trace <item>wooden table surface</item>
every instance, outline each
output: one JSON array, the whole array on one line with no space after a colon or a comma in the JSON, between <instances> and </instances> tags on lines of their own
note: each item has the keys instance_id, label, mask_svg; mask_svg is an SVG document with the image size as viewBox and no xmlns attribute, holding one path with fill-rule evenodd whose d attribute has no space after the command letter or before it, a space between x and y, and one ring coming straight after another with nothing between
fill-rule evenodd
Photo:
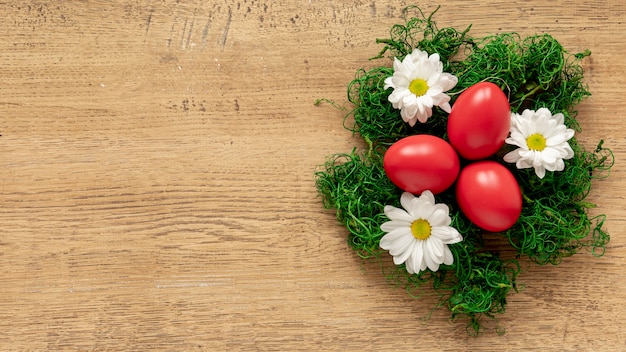
<instances>
[{"instance_id":1,"label":"wooden table surface","mask_svg":"<svg viewBox=\"0 0 626 352\"><path fill-rule=\"evenodd\" d=\"M313 171L331 153L348 152L361 142L342 127L343 113L328 106L314 106L314 100L324 97L346 105L346 87L358 68L373 66L369 59L382 48L373 40L386 36L408 2L385 0L342 2L327 0L126 0L40 1L0 1L0 58L0 272L0 351L82 350L155 351L297 350L544 351L626 351L626 250L624 201L626 193L624 170L626 123L623 104L626 81L626 3L620 0L561 1L446 0L435 18L440 26L471 27L475 36L514 30L524 35L549 32L573 53L590 49L593 55L584 61L586 81L593 95L578 106L583 133L577 137L590 149L601 139L615 152L616 164L609 179L596 181L589 199L599 205L592 214L607 213L607 228L613 237L604 256L599 258L587 252L565 259L561 265L541 267L525 263L519 280L525 289L510 296L507 310L478 337L467 336L464 321L449 323L446 309L432 310L434 298L411 299L403 290L388 285L377 263L360 260L346 243L346 231L322 205L314 184ZM503 337L492 330L496 325L507 329ZM424 11L434 11L436 2L424 4Z\"/></svg>"}]
</instances>

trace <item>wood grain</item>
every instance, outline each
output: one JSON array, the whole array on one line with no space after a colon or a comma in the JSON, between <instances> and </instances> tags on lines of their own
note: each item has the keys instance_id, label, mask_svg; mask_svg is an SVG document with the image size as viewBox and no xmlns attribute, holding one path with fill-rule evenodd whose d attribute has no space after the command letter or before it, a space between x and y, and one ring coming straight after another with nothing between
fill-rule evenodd
<instances>
[{"instance_id":1,"label":"wood grain","mask_svg":"<svg viewBox=\"0 0 626 352\"><path fill-rule=\"evenodd\" d=\"M360 350L499 351L623 351L626 347L625 241L622 231L626 226L624 168L626 124L623 117L623 94L626 83L626 3L616 0L558 1L445 1L436 18L440 26L471 27L475 36L514 30L524 34L550 32L572 53L589 48L593 54L585 63L586 79L593 96L579 106L583 143L592 149L600 138L615 152L617 163L609 179L597 181L590 199L600 205L594 212L607 214L612 239L604 258L585 253L566 259L559 267L524 265L522 292L511 296L507 312L489 325L506 327L504 337L490 331L476 338L466 336L463 322L449 324L446 310L431 310L435 297L413 298L386 283L377 263L361 261L345 244L346 230L337 225L332 212L323 210L314 187L313 171L329 154L349 151L361 142L342 127L342 113L327 106L314 107L317 97L344 103L346 86L358 68L374 65L367 60L380 50L373 39L385 36L409 2L380 0L347 2L330 1L200 0L30 1L0 1L0 58L0 272L0 351L79 350L83 351ZM435 9L434 3L423 5L426 12Z\"/></svg>"}]
</instances>

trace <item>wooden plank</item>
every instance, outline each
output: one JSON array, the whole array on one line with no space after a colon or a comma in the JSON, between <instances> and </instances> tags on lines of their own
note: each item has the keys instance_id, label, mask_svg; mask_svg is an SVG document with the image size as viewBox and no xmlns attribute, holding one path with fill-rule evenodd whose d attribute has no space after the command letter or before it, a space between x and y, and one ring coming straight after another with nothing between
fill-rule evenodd
<instances>
[{"instance_id":1,"label":"wooden plank","mask_svg":"<svg viewBox=\"0 0 626 352\"><path fill-rule=\"evenodd\" d=\"M380 50L373 39L386 36L408 2L379 0L365 2L237 0L205 1L94 0L59 2L30 0L1 2L0 79L0 263L0 349L4 351L70 350L363 350L500 351L504 350L619 351L626 347L626 299L624 217L625 188L622 164L626 131L622 105L626 73L626 2L615 0L568 1L445 1L436 17L440 26L471 27L475 36L514 30L526 34L550 32L572 53L589 48L593 54L585 63L586 79L593 96L579 106L583 143L591 149L600 138L614 151L618 162L609 179L596 182L590 199L601 206L593 212L607 214L612 239L604 258L584 253L568 259L558 266L539 267L526 263L520 279L526 289L511 296L506 313L490 324L507 328L505 336L489 332L476 338L466 336L464 322L449 324L446 310L431 311L436 297L413 298L387 284L376 262L363 262L347 247L345 229L337 225L333 213L323 210L314 186L313 171L331 153L349 151L361 141L342 128L342 112L312 105L318 97L345 103L346 87L358 68L375 65L367 60ZM425 11L434 11L434 3L425 5Z\"/></svg>"}]
</instances>

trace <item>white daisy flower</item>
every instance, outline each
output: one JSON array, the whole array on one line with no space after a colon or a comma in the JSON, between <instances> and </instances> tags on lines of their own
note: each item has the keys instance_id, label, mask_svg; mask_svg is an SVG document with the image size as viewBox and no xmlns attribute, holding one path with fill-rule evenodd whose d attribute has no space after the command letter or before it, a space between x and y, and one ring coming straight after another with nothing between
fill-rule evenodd
<instances>
[{"instance_id":1,"label":"white daisy flower","mask_svg":"<svg viewBox=\"0 0 626 352\"><path fill-rule=\"evenodd\" d=\"M400 201L404 210L388 205L384 209L385 215L391 220L382 224L381 229L387 233L381 238L380 247L388 251L393 257L394 264L399 265L405 262L407 271L411 274L418 273L428 268L433 271L438 271L440 264L449 265L453 263L453 256L447 245L462 241L462 237L456 229L450 226L451 221L448 206L444 204L435 204L435 199L431 191L424 191L419 198L408 192L402 194Z\"/></svg>"},{"instance_id":2,"label":"white daisy flower","mask_svg":"<svg viewBox=\"0 0 626 352\"><path fill-rule=\"evenodd\" d=\"M537 176L542 179L547 171L561 171L565 168L563 160L572 158L574 153L567 141L574 136L575 131L564 126L564 116L560 113L554 115L546 108L541 108L536 111L525 109L521 115L515 113L511 114L510 136L506 139L506 143L520 147L504 155L505 162L514 163L518 169L529 168L533 167Z\"/></svg>"},{"instance_id":3,"label":"white daisy flower","mask_svg":"<svg viewBox=\"0 0 626 352\"><path fill-rule=\"evenodd\" d=\"M443 65L438 54L433 54L429 56L427 52L416 49L401 61L394 57L394 75L385 79L385 89L394 88L393 92L389 95L388 99L396 109L400 109L403 120L413 127L417 120L424 124L431 115L433 106L437 106L449 113L451 109L449 102L451 98L445 92L453 88L458 83L458 78L451 74L443 72Z\"/></svg>"}]
</instances>

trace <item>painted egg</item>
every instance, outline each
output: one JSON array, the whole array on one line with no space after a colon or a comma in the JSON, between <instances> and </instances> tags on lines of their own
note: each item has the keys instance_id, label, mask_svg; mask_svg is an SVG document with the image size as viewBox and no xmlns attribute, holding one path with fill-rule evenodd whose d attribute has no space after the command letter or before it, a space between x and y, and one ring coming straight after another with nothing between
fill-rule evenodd
<instances>
[{"instance_id":1,"label":"painted egg","mask_svg":"<svg viewBox=\"0 0 626 352\"><path fill-rule=\"evenodd\" d=\"M504 231L514 225L521 213L522 205L522 198L520 188L513 174L505 166L493 161L478 161L465 166L459 175L456 186L456 197L461 210L475 225L487 231L496 232Z\"/></svg>"},{"instance_id":2,"label":"painted egg","mask_svg":"<svg viewBox=\"0 0 626 352\"><path fill-rule=\"evenodd\" d=\"M431 135L421 134L403 138L389 147L384 156L383 164L385 172L391 181L402 190L415 194L420 194L425 190L429 190L434 194L442 192L449 188L457 178L460 168L460 162L457 154L450 144L441 138Z\"/></svg>"},{"instance_id":3,"label":"painted egg","mask_svg":"<svg viewBox=\"0 0 626 352\"><path fill-rule=\"evenodd\" d=\"M502 147L510 129L510 106L507 98L503 91L495 84L488 82L481 82L466 89L456 100L449 115L447 130L450 143L464 159L477 160L486 158L494 154Z\"/></svg>"}]
</instances>

